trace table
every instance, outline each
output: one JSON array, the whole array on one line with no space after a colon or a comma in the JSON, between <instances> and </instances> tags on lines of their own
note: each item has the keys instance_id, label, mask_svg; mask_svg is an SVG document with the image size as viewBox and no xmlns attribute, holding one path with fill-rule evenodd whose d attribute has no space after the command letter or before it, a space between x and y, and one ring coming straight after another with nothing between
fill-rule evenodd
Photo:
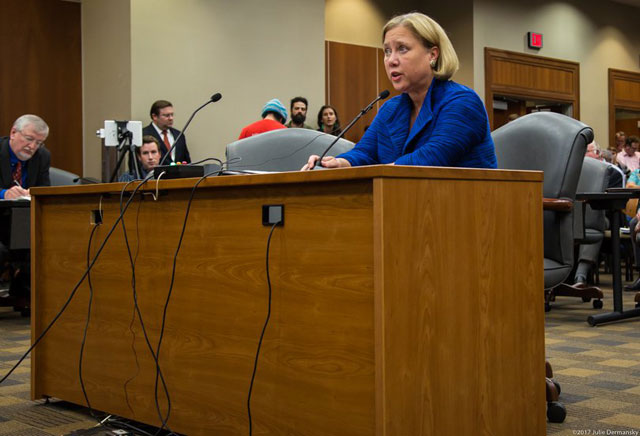
<instances>
[{"instance_id":1,"label":"table","mask_svg":"<svg viewBox=\"0 0 640 436\"><path fill-rule=\"evenodd\" d=\"M203 182L196 192L178 262L178 271L169 309L160 363L172 397L171 430L192 435L234 435L248 433L246 400L256 349L267 307L265 256L269 228L262 225L262 205L284 204L285 224L274 231L269 258L273 293L272 315L262 347L252 398L253 434L328 435L446 435L545 436L544 313L540 303L543 287L542 174L538 172L389 166L385 165L309 172L213 177ZM137 321L130 330L132 315L131 274L121 229L117 229L91 274L95 293L84 362L84 381L94 408L158 426L153 397L155 370ZM119 214L118 194L123 183L33 189L33 300L32 332L35 337L55 315L85 268L91 212L102 205L105 223L96 230L93 253ZM140 307L152 342L156 344L172 263L194 179L160 180L158 201L137 196L125 218L132 247L139 246L136 274ZM84 405L78 379L78 353L87 312L88 288L86 283L32 356L32 398L51 396ZM155 193L155 180L144 189Z\"/></svg>"},{"instance_id":2,"label":"table","mask_svg":"<svg viewBox=\"0 0 640 436\"><path fill-rule=\"evenodd\" d=\"M575 200L582 200L586 202L595 210L608 210L612 211L611 228L612 259L613 299L614 311L607 313L602 313L588 316L587 322L592 326L595 326L604 323L640 316L640 309L624 310L623 306L620 252L619 248L620 244L620 231L619 218L628 200L632 198L640 198L640 190L636 189L616 188L611 188L605 192L589 193L578 193Z\"/></svg>"}]
</instances>

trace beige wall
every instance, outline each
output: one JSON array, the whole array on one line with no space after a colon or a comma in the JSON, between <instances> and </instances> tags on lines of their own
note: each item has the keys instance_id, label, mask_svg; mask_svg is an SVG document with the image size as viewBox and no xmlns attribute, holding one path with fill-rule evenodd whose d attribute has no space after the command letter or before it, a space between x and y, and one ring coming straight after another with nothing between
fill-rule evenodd
<instances>
[{"instance_id":1,"label":"beige wall","mask_svg":"<svg viewBox=\"0 0 640 436\"><path fill-rule=\"evenodd\" d=\"M129 5L131 0L91 0L82 2L81 12L82 28L83 97L83 176L101 178L102 142L95 135L96 130L102 127L106 119L129 119L131 115L130 104L131 86L130 15Z\"/></svg>"},{"instance_id":2,"label":"beige wall","mask_svg":"<svg viewBox=\"0 0 640 436\"><path fill-rule=\"evenodd\" d=\"M606 148L608 135L608 85L607 68L614 68L639 72L640 33L637 26L640 9L603 0L560 1L542 0L534 3L520 0L474 0L474 51L475 55L474 88L484 99L484 47L491 47L573 61L580 63L580 92L581 104L580 111L582 121L594 128L596 137ZM544 46L539 52L526 48L526 34L529 30L544 33Z\"/></svg>"},{"instance_id":3,"label":"beige wall","mask_svg":"<svg viewBox=\"0 0 640 436\"><path fill-rule=\"evenodd\" d=\"M183 0L179 1L137 0L132 3L132 82L131 109L133 118L149 121L149 108L154 100L162 98L172 101L176 113L175 126L182 129L191 113L214 93L219 92L224 96L220 101L207 107L196 115L186 135L193 161L211 157L223 158L226 144L235 140L244 126L259 119L262 106L271 98L278 98L288 107L291 98L301 94L310 100L309 114L312 116L324 102L324 2L320 0L307 1L281 0L266 2L258 0L245 0L232 2L227 0ZM158 26L163 22L171 31L159 32Z\"/></svg>"},{"instance_id":4,"label":"beige wall","mask_svg":"<svg viewBox=\"0 0 640 436\"><path fill-rule=\"evenodd\" d=\"M434 18L445 29L455 48L460 60L460 69L454 77L455 81L471 87L473 83L473 16L472 0L450 0L445 3L432 1L406 0L389 1L375 0L326 0L325 15L325 36L327 40L358 45L374 47L382 47L381 31L387 20L396 15L413 11L419 11Z\"/></svg>"},{"instance_id":5,"label":"beige wall","mask_svg":"<svg viewBox=\"0 0 640 436\"><path fill-rule=\"evenodd\" d=\"M181 129L192 112L217 91L223 95L222 100L207 107L196 115L186 135L193 161L211 157L223 158L226 144L236 139L243 126L259 119L262 106L271 98L278 98L288 107L291 98L301 94L310 100L309 115L312 120L324 99L324 0L274 0L267 2L256 0L229 1L225 0L119 0L116 6L109 0L84 0L83 5L83 41L87 41L84 60L85 88L85 175L99 176L100 159L93 149L99 149L99 143L91 140L96 121L118 117L141 120L148 125L150 105L157 99L167 99L173 103L176 112L175 127ZM110 55L105 58L98 49Z\"/></svg>"},{"instance_id":6,"label":"beige wall","mask_svg":"<svg viewBox=\"0 0 640 436\"><path fill-rule=\"evenodd\" d=\"M380 29L389 16L418 9L438 20L449 34L461 60L461 69L453 79L474 88L484 98L484 46L529 53L525 39L527 30L544 33L544 46L539 55L580 62L581 72L581 117L604 143L608 130L608 107L607 68L638 71L640 36L636 26L639 8L597 0L542 0L534 4L520 0L450 0L445 4L433 1L401 0L392 2L387 0L275 0L268 3L255 0L232 2L225 0L85 0L82 4L83 36L84 143L85 175L100 176L100 143L93 135L104 119L129 118L149 122L148 109L154 99L165 98L175 103L176 125L180 129L192 111L215 92L222 92L223 99L198 113L187 133L192 158L223 157L225 145L235 139L242 126L258 119L261 106L270 98L278 97L286 104L291 97L301 94L310 99L309 119L313 119L324 98L324 39L380 47Z\"/></svg>"},{"instance_id":7,"label":"beige wall","mask_svg":"<svg viewBox=\"0 0 640 436\"><path fill-rule=\"evenodd\" d=\"M326 0L325 5L325 36L326 40L357 45L372 47L381 47L381 30L388 18L384 14L381 8L371 0Z\"/></svg>"}]
</instances>

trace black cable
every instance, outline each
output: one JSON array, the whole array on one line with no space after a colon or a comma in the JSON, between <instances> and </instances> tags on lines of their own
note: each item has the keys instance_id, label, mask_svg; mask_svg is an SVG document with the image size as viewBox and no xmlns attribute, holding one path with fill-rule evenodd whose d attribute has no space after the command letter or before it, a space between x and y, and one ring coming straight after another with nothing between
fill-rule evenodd
<instances>
[{"instance_id":1,"label":"black cable","mask_svg":"<svg viewBox=\"0 0 640 436\"><path fill-rule=\"evenodd\" d=\"M149 339L142 315L138 304L137 297L135 270L135 263L131 254L131 249L129 244L124 218L121 222L126 247L132 270L132 287L134 303L134 308L138 316L145 341L156 365L156 374L155 395L154 395L156 410L161 423L159 432L165 428L171 431L167 425L170 414L171 406L171 402L169 392L159 364L158 358ZM163 415L160 407L157 388L158 377L160 378L167 401L167 414ZM120 207L122 208L125 189L130 182L125 185L121 191L120 200ZM154 173L150 173L138 186L139 187L146 183Z\"/></svg>"},{"instance_id":2,"label":"black cable","mask_svg":"<svg viewBox=\"0 0 640 436\"><path fill-rule=\"evenodd\" d=\"M84 350L90 321L93 296L93 288L90 273L86 275L89 288L89 299L86 320L80 349L78 367L79 379L83 395L85 399L90 414L94 419L99 420L99 418L95 415L89 400L82 374ZM96 223L91 231L87 248L87 257L86 255L87 268L89 268L91 256L91 245L95 232L101 223Z\"/></svg>"},{"instance_id":3,"label":"black cable","mask_svg":"<svg viewBox=\"0 0 640 436\"><path fill-rule=\"evenodd\" d=\"M120 420L116 418L111 418L113 419L109 419L109 424L116 428L118 427L122 428L123 427L130 429L134 431L136 435L141 434L145 436L154 436L150 433L145 431L140 428L133 425L125 421Z\"/></svg>"},{"instance_id":4,"label":"black cable","mask_svg":"<svg viewBox=\"0 0 640 436\"><path fill-rule=\"evenodd\" d=\"M252 436L251 397L256 374L260 351L264 336L271 316L272 294L272 288L269 269L269 256L271 239L274 231L279 222L272 225L267 241L266 256L266 272L268 288L268 305L267 314L258 343L254 362L254 366L249 388L247 400L247 408L249 423L249 435Z\"/></svg>"},{"instance_id":5,"label":"black cable","mask_svg":"<svg viewBox=\"0 0 640 436\"><path fill-rule=\"evenodd\" d=\"M99 257L110 237L125 213L140 186L149 179L152 175L147 177L141 184L136 187L132 193L131 197L127 202L121 214L116 220L106 236L105 239L96 253L91 263L74 287L69 296L58 312L20 359L16 363L0 380L0 384L6 380L24 360L48 332L53 326L64 312L72 300L81 284L82 284Z\"/></svg>"},{"instance_id":6,"label":"black cable","mask_svg":"<svg viewBox=\"0 0 640 436\"><path fill-rule=\"evenodd\" d=\"M217 162L222 168L223 163L220 159L216 158L208 158L195 162L193 162L189 164L186 165L191 166L196 165L209 161L213 161Z\"/></svg>"},{"instance_id":7,"label":"black cable","mask_svg":"<svg viewBox=\"0 0 640 436\"><path fill-rule=\"evenodd\" d=\"M192 202L198 185L208 177L215 174L219 174L222 170L222 166L221 169L205 174L194 184L188 201L182 228L175 254L174 254L171 279L169 288L163 309L163 313L157 348L156 349L156 355L159 359L166 321L166 317L171 296L175 280L175 276L177 263L177 259L182 243L186 228ZM155 389L156 402L157 402L158 388L158 372L156 372ZM158 430L161 431L162 427Z\"/></svg>"},{"instance_id":8,"label":"black cable","mask_svg":"<svg viewBox=\"0 0 640 436\"><path fill-rule=\"evenodd\" d=\"M132 337L131 348L135 360L136 370L135 374L125 381L123 387L125 396L125 400L129 409L133 415L136 415L129 400L128 391L128 384L138 376L140 372L140 367L137 353L135 347L136 336L135 331L133 328L136 318L136 312L135 307L132 307L132 316L129 325L129 330ZM139 242L140 238L139 229L139 219L143 196L139 203L136 215L136 252L134 258L134 265L136 264L139 252Z\"/></svg>"}]
</instances>

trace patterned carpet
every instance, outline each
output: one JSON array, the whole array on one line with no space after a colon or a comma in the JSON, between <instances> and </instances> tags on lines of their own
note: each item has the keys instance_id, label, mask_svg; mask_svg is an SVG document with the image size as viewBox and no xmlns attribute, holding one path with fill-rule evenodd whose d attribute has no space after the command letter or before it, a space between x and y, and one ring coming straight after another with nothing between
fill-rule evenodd
<instances>
[{"instance_id":1,"label":"patterned carpet","mask_svg":"<svg viewBox=\"0 0 640 436\"><path fill-rule=\"evenodd\" d=\"M556 436L573 435L640 435L640 318L591 328L586 322L587 316L597 311L577 298L559 297L546 316L546 345L547 357L553 366L555 378L562 386L561 400L566 406L568 416L563 424L547 424L547 434ZM26 360L9 379L0 385L0 436L66 435L78 429L89 429L96 424L84 408L60 401L29 401L30 360ZM0 375L4 375L29 346L29 319L0 307ZM605 293L604 310L611 310L610 276L604 275L601 279L601 287ZM633 293L625 293L625 309L634 307Z\"/></svg>"},{"instance_id":2,"label":"patterned carpet","mask_svg":"<svg viewBox=\"0 0 640 436\"><path fill-rule=\"evenodd\" d=\"M44 400L30 402L30 360L26 359L14 372L11 377L0 385L0 435L23 436L58 435L64 435L78 429L86 429L95 426L96 422L86 413L85 409L62 401L52 401L47 404ZM0 373L2 377L12 367L28 348L30 344L30 331L29 318L21 317L19 313L13 312L9 308L1 307L0 312Z\"/></svg>"},{"instance_id":3,"label":"patterned carpet","mask_svg":"<svg viewBox=\"0 0 640 436\"><path fill-rule=\"evenodd\" d=\"M560 398L567 408L567 418L563 424L547 423L547 434L556 436L573 435L640 435L640 318L592 327L586 323L587 316L601 311L593 309L591 303L584 303L578 298L558 297L556 302L552 303L552 310L546 314L546 353L554 371L554 378L560 383L562 390ZM612 311L611 276L601 274L601 288L605 294L603 311ZM624 292L624 309L634 308L634 293Z\"/></svg>"}]
</instances>

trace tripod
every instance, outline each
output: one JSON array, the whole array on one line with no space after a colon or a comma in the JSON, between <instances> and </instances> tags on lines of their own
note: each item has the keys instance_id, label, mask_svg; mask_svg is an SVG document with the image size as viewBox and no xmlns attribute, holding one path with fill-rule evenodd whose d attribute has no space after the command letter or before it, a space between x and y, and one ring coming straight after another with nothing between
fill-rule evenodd
<instances>
[{"instance_id":1,"label":"tripod","mask_svg":"<svg viewBox=\"0 0 640 436\"><path fill-rule=\"evenodd\" d=\"M109 182L112 182L116 181L116 177L121 166L125 156L129 156L129 162L133 162L133 165L136 179L139 179L141 174L137 157L136 159L135 146L132 142L133 135L131 131L127 130L125 126L121 126L118 123L118 138L119 144L117 149L119 155L117 163L111 176Z\"/></svg>"}]
</instances>

